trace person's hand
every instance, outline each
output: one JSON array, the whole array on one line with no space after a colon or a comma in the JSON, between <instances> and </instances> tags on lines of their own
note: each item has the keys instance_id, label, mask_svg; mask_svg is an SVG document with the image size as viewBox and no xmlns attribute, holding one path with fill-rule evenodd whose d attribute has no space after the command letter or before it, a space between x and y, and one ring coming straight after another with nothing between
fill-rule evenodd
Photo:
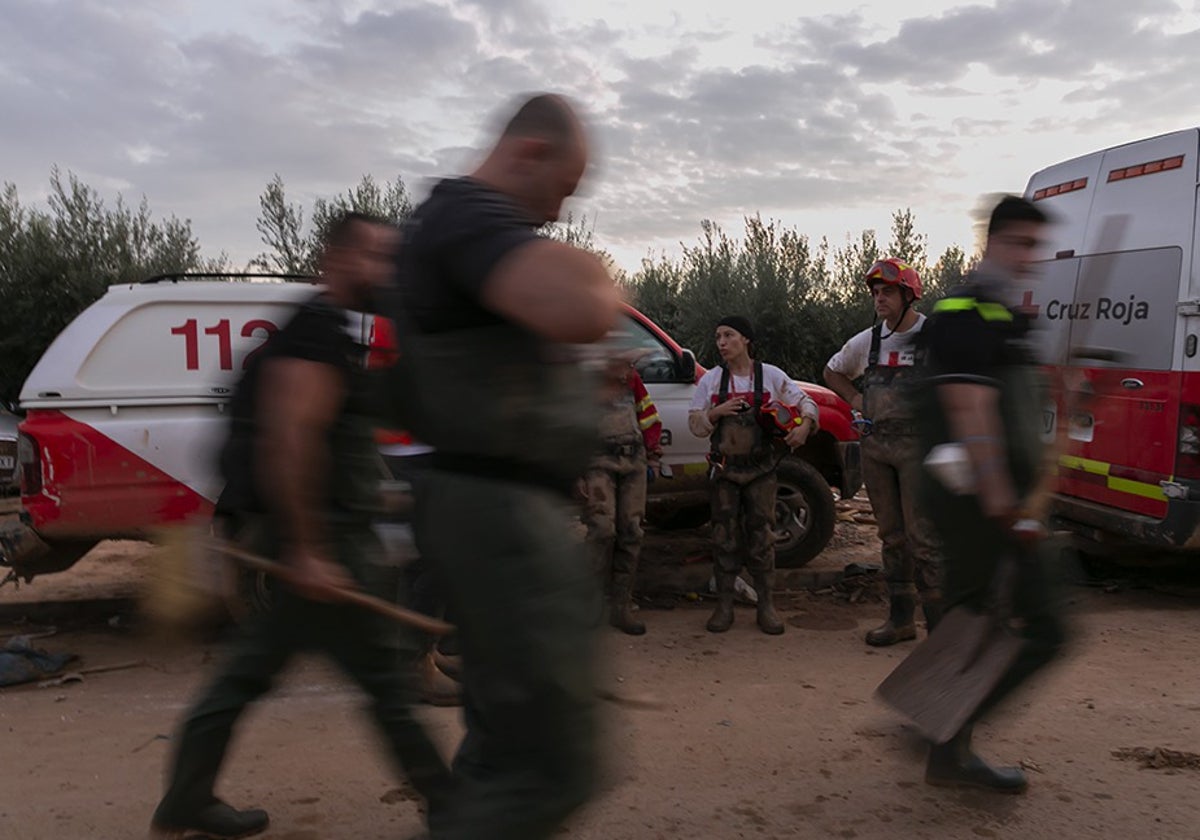
<instances>
[{"instance_id":1,"label":"person's hand","mask_svg":"<svg viewBox=\"0 0 1200 840\"><path fill-rule=\"evenodd\" d=\"M750 405L748 401L741 397L732 397L710 410L709 415L710 420L720 419L720 417L729 416L743 412L749 409Z\"/></svg>"},{"instance_id":2,"label":"person's hand","mask_svg":"<svg viewBox=\"0 0 1200 840\"><path fill-rule=\"evenodd\" d=\"M993 521L1012 539L1026 549L1033 549L1048 536L1048 531L1040 521L1023 515L1019 509L1010 509L999 515L992 517Z\"/></svg>"},{"instance_id":3,"label":"person's hand","mask_svg":"<svg viewBox=\"0 0 1200 840\"><path fill-rule=\"evenodd\" d=\"M355 581L343 566L328 559L320 553L311 549L297 548L289 552L286 558L287 573L284 579L286 584L303 598L314 601L329 603L343 600L345 591L357 589Z\"/></svg>"},{"instance_id":4,"label":"person's hand","mask_svg":"<svg viewBox=\"0 0 1200 840\"><path fill-rule=\"evenodd\" d=\"M851 400L850 403L852 409L861 413L863 409L863 395L860 393L856 393Z\"/></svg>"},{"instance_id":5,"label":"person's hand","mask_svg":"<svg viewBox=\"0 0 1200 840\"><path fill-rule=\"evenodd\" d=\"M785 444L793 449L798 448L804 445L812 430L814 425L811 418L806 417L803 423L790 429L784 439Z\"/></svg>"}]
</instances>

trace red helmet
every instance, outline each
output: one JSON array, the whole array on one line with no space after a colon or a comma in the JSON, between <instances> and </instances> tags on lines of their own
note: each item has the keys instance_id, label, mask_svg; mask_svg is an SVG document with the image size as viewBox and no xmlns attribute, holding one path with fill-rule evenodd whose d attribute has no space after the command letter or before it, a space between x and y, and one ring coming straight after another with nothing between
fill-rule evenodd
<instances>
[{"instance_id":1,"label":"red helmet","mask_svg":"<svg viewBox=\"0 0 1200 840\"><path fill-rule=\"evenodd\" d=\"M867 272L864 279L869 289L878 283L898 286L909 290L912 294L914 299L920 299L922 294L922 285L918 274L912 266L896 258L885 258L876 261Z\"/></svg>"}]
</instances>

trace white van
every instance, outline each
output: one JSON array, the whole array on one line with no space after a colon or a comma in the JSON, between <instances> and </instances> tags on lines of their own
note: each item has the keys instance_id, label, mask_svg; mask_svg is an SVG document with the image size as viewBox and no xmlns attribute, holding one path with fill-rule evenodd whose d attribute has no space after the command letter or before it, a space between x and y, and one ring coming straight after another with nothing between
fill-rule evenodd
<instances>
[{"instance_id":1,"label":"white van","mask_svg":"<svg viewBox=\"0 0 1200 840\"><path fill-rule=\"evenodd\" d=\"M1200 548L1200 363L1197 353L1200 310L1200 278L1194 277L1197 221L1197 182L1200 130L1190 129L1103 150L1051 166L1032 175L1024 195L1051 215L1049 254L1025 292L1024 303L1035 307L1043 360L1064 373L1078 407L1070 417L1063 394L1046 407L1044 431L1049 441L1064 431L1053 511L1055 523L1101 546L1182 549Z\"/></svg>"}]
</instances>

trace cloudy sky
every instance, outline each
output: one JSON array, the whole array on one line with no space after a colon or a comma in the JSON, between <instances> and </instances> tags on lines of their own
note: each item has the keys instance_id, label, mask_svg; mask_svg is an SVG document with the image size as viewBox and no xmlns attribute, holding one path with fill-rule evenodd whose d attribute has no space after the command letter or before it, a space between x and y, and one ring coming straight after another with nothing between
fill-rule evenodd
<instances>
[{"instance_id":1,"label":"cloudy sky","mask_svg":"<svg viewBox=\"0 0 1200 840\"><path fill-rule=\"evenodd\" d=\"M255 226L258 195L276 172L299 202L345 190L367 172L382 180L401 175L419 197L437 176L463 172L477 159L497 111L517 92L548 89L573 95L588 108L596 136L598 163L572 210L593 220L597 240L631 270L649 253L673 253L697 238L700 219L714 219L739 235L743 216L757 212L838 244L865 227L886 233L892 209L911 206L935 253L953 242L971 246L970 212L983 192L1021 191L1034 169L1092 150L1200 123L1200 3L1165 0L997 0L991 3L713 0L594 0L584 3L508 0L0 0L0 181L15 182L25 203L43 201L52 165L73 171L111 200L147 198L153 212L189 218L207 254L225 251L238 263L261 250Z\"/></svg>"}]
</instances>

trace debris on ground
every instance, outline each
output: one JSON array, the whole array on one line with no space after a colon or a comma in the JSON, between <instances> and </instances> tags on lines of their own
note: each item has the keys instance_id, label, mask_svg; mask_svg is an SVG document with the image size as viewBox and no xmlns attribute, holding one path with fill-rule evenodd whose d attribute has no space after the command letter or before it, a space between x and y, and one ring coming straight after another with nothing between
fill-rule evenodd
<instances>
[{"instance_id":1,"label":"debris on ground","mask_svg":"<svg viewBox=\"0 0 1200 840\"><path fill-rule=\"evenodd\" d=\"M112 665L92 667L66 673L52 679L46 680L38 683L39 688L56 687L69 683L82 682L86 675L97 674L123 670L144 666L148 663L144 660L126 662Z\"/></svg>"},{"instance_id":2,"label":"debris on ground","mask_svg":"<svg viewBox=\"0 0 1200 840\"><path fill-rule=\"evenodd\" d=\"M32 640L36 636L20 635L11 638L0 650L0 686L8 686L31 682L59 673L71 662L78 658L75 654L65 653L54 654L32 647Z\"/></svg>"},{"instance_id":3,"label":"debris on ground","mask_svg":"<svg viewBox=\"0 0 1200 840\"><path fill-rule=\"evenodd\" d=\"M1190 752L1174 750L1162 747L1147 748L1142 746L1112 750L1112 757L1124 761L1136 761L1141 765L1141 769L1195 769L1200 770L1200 755Z\"/></svg>"}]
</instances>

